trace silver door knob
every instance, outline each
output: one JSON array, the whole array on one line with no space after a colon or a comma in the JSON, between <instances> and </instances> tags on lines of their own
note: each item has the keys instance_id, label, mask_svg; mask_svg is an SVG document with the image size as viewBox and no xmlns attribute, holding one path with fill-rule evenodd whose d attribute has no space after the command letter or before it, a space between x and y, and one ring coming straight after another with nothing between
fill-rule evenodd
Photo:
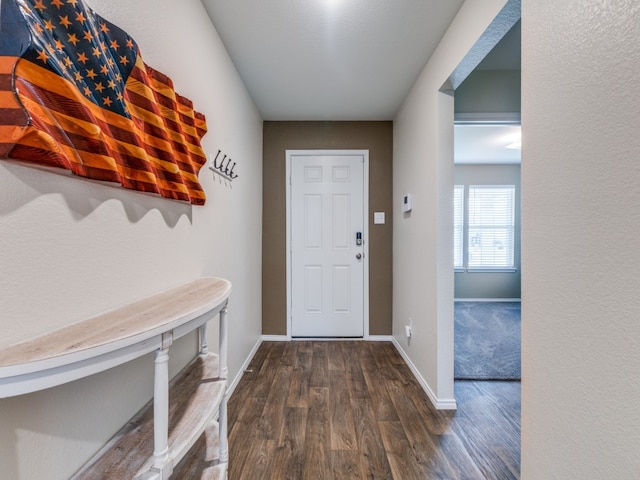
<instances>
[{"instance_id":1,"label":"silver door knob","mask_svg":"<svg viewBox=\"0 0 640 480\"><path fill-rule=\"evenodd\" d=\"M356 259L360 260L362 258L362 254L361 253L357 253L356 255Z\"/></svg>"}]
</instances>

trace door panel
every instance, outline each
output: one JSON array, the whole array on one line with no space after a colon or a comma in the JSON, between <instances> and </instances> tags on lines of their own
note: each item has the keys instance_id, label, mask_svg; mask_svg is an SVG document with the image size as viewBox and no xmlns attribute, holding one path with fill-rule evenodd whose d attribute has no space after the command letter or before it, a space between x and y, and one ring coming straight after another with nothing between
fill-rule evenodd
<instances>
[{"instance_id":1,"label":"door panel","mask_svg":"<svg viewBox=\"0 0 640 480\"><path fill-rule=\"evenodd\" d=\"M356 244L356 232L364 232L364 157L359 155L292 155L291 160L290 221L291 243L291 291L292 337L362 337L364 333L364 247Z\"/></svg>"},{"instance_id":2,"label":"door panel","mask_svg":"<svg viewBox=\"0 0 640 480\"><path fill-rule=\"evenodd\" d=\"M322 276L322 266L318 265L305 265L304 270L305 270L304 283L305 288L304 293L305 296L304 301L305 308L304 309L305 314L322 313L322 289L323 285Z\"/></svg>"},{"instance_id":3,"label":"door panel","mask_svg":"<svg viewBox=\"0 0 640 480\"><path fill-rule=\"evenodd\" d=\"M304 242L305 248L309 250L314 249L320 250L322 247L322 232L323 228L322 221L322 196L317 194L304 196L304 205L305 209L304 214L304 225L305 229L304 234Z\"/></svg>"},{"instance_id":4,"label":"door panel","mask_svg":"<svg viewBox=\"0 0 640 480\"><path fill-rule=\"evenodd\" d=\"M350 217L350 195L346 195L333 195L332 202L332 210L331 214L333 222L332 227L332 245L334 249L348 249L353 241L352 233L351 229L352 225Z\"/></svg>"}]
</instances>

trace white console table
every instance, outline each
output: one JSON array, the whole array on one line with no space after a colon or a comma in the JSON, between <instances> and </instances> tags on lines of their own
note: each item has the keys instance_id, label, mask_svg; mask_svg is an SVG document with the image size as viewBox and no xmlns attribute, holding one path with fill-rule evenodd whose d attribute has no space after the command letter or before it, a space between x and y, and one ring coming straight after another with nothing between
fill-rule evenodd
<instances>
[{"instance_id":1,"label":"white console table","mask_svg":"<svg viewBox=\"0 0 640 480\"><path fill-rule=\"evenodd\" d=\"M66 383L109 369L155 351L154 397L152 402L144 409L77 474L73 479L168 479L202 434L208 435L209 442L216 445L216 458L197 478L226 478L228 455L226 415L227 349L226 307L231 289L230 282L223 279L206 277L127 305L112 311L7 347L0 351L0 398L24 394ZM173 341L195 329L199 331L199 356L170 383L168 376L168 354ZM207 322L219 315L219 355L207 352L206 332Z\"/></svg>"}]
</instances>

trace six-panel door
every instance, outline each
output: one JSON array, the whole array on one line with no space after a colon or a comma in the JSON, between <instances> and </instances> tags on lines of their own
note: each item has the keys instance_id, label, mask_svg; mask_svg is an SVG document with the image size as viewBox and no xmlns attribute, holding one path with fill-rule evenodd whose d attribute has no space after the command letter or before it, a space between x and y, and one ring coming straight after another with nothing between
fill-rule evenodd
<instances>
[{"instance_id":1,"label":"six-panel door","mask_svg":"<svg viewBox=\"0 0 640 480\"><path fill-rule=\"evenodd\" d=\"M357 233L363 232L364 212L364 159L362 155L296 155L291 157L291 269L292 337L362 337L364 333L364 247L357 244Z\"/></svg>"}]
</instances>

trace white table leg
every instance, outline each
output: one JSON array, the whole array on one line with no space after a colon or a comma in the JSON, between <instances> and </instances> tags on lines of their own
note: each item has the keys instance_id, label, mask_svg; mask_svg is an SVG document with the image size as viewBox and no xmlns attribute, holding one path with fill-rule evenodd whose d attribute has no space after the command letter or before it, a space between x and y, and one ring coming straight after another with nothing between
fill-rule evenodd
<instances>
[{"instance_id":1,"label":"white table leg","mask_svg":"<svg viewBox=\"0 0 640 480\"><path fill-rule=\"evenodd\" d=\"M220 406L219 415L219 463L227 463L229 458L228 446L227 429L227 396L226 393Z\"/></svg>"},{"instance_id":2,"label":"white table leg","mask_svg":"<svg viewBox=\"0 0 640 480\"><path fill-rule=\"evenodd\" d=\"M198 330L200 350L199 351L199 355L203 357L207 356L208 352L208 347L206 335L207 333L207 328L208 322L200 326Z\"/></svg>"},{"instance_id":3,"label":"white table leg","mask_svg":"<svg viewBox=\"0 0 640 480\"><path fill-rule=\"evenodd\" d=\"M227 356L227 307L225 303L225 307L221 310L220 315L220 319L219 326L220 330L219 335L220 375L220 379L226 379L228 375Z\"/></svg>"},{"instance_id":4,"label":"white table leg","mask_svg":"<svg viewBox=\"0 0 640 480\"><path fill-rule=\"evenodd\" d=\"M153 454L154 460L153 465L160 473L161 478L165 478L164 471L169 460L168 438L169 408L169 381L168 362L169 358L168 351L173 339L172 332L163 333L162 347L156 351L155 362L154 387L154 450Z\"/></svg>"},{"instance_id":5,"label":"white table leg","mask_svg":"<svg viewBox=\"0 0 640 480\"><path fill-rule=\"evenodd\" d=\"M227 425L227 393L225 392L219 411L219 463L227 463L229 455L228 450ZM221 310L219 326L220 330L219 340L220 362L220 379L226 379L228 375L227 356L227 305Z\"/></svg>"}]
</instances>

